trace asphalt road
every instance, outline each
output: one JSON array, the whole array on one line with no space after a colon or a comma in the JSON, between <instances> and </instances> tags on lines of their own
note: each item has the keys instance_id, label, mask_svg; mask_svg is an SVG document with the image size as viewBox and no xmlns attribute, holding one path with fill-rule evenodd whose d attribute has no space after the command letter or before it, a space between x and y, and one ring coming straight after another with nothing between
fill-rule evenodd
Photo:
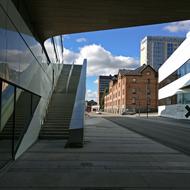
<instances>
[{"instance_id":1,"label":"asphalt road","mask_svg":"<svg viewBox=\"0 0 190 190\"><path fill-rule=\"evenodd\" d=\"M129 117L106 117L104 118L110 120L113 122L123 127L152 139L167 146L189 155L190 155L190 120L181 120L171 119L156 117L149 118Z\"/></svg>"}]
</instances>

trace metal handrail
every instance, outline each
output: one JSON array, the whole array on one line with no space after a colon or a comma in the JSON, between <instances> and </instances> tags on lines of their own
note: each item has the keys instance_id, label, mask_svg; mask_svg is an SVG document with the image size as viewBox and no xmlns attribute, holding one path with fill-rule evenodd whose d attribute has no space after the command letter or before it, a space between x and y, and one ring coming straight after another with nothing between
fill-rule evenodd
<instances>
[{"instance_id":1,"label":"metal handrail","mask_svg":"<svg viewBox=\"0 0 190 190\"><path fill-rule=\"evenodd\" d=\"M73 61L69 74L67 81L66 88L66 93L68 93L68 90L71 77L73 70L74 66L74 62L76 61Z\"/></svg>"}]
</instances>

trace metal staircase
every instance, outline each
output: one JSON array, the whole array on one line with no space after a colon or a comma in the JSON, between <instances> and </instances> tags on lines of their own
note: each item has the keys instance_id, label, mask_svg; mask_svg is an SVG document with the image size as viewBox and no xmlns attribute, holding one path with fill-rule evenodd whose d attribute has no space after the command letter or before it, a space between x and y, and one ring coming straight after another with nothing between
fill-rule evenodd
<instances>
[{"instance_id":1,"label":"metal staircase","mask_svg":"<svg viewBox=\"0 0 190 190\"><path fill-rule=\"evenodd\" d=\"M75 101L76 93L80 76L81 70L81 65L64 65L58 81L52 96L48 109L44 123L40 132L39 138L42 139L67 139L69 136L69 128L70 122L72 115L73 108ZM69 85L67 90L67 84L69 84Z\"/></svg>"}]
</instances>

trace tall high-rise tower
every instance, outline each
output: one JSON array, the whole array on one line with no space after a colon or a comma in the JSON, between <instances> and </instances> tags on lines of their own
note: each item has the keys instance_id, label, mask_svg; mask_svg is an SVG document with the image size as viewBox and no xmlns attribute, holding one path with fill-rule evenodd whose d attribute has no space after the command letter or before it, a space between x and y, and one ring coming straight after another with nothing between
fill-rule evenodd
<instances>
[{"instance_id":1,"label":"tall high-rise tower","mask_svg":"<svg viewBox=\"0 0 190 190\"><path fill-rule=\"evenodd\" d=\"M158 36L147 36L141 41L140 60L141 65L146 64L151 66L156 70L160 69L159 68L165 61L179 46L184 40L185 38L180 37L176 37Z\"/></svg>"}]
</instances>

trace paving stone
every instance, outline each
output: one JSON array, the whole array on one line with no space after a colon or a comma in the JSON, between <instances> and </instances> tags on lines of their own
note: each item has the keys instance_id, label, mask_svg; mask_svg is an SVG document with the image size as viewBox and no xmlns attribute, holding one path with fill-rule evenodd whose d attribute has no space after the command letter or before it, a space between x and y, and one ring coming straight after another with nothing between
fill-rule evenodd
<instances>
[{"instance_id":1,"label":"paving stone","mask_svg":"<svg viewBox=\"0 0 190 190\"><path fill-rule=\"evenodd\" d=\"M40 140L17 160L8 170L5 174L0 177L0 189L19 190L29 189L34 190L46 189L91 190L143 190L147 189L156 190L174 189L177 190L190 189L190 157L148 138L123 128L105 119L100 117L96 118L89 118L86 120L85 135L85 141L84 148L76 149L64 149L65 140Z\"/></svg>"}]
</instances>

